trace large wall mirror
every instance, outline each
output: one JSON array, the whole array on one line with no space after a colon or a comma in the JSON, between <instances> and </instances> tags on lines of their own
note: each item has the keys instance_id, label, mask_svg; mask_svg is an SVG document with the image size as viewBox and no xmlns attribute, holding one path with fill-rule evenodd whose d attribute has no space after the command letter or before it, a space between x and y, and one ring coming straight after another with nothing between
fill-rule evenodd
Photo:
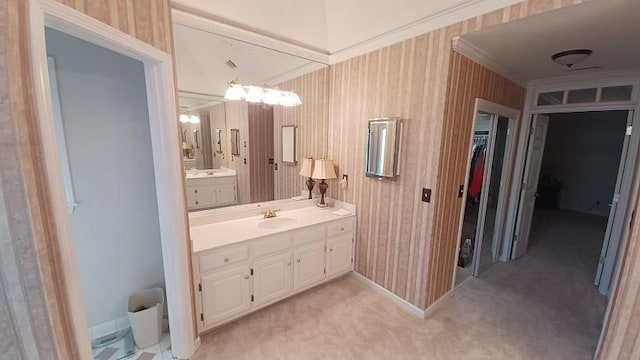
<instances>
[{"instance_id":1,"label":"large wall mirror","mask_svg":"<svg viewBox=\"0 0 640 360\"><path fill-rule=\"evenodd\" d=\"M176 16L173 24L179 98L183 161L187 187L188 206L191 211L278 200L287 201L309 196L304 177L300 175L301 158L322 158L327 156L328 138L328 93L329 89L328 66L320 63L221 35L211 31L206 19ZM256 85L264 88L262 102L247 96L244 100L227 100L225 95L232 80L246 86ZM302 104L272 99L280 91L294 92L299 98ZM269 89L279 90L272 93Z\"/></svg>"}]
</instances>

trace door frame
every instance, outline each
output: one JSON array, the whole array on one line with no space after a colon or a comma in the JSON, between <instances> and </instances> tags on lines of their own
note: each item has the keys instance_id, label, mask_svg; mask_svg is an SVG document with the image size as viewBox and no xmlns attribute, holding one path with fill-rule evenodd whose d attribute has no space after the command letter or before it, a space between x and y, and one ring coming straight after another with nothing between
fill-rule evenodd
<instances>
[{"instance_id":1,"label":"door frame","mask_svg":"<svg viewBox=\"0 0 640 360\"><path fill-rule=\"evenodd\" d=\"M533 81L529 83L518 141L517 152L515 161L505 229L502 256L500 260L504 262L512 260L512 252L522 185L528 148L528 139L530 135L533 116L537 114L545 114L579 112L621 110L634 111L634 117L633 126L640 132L640 70L614 71L583 75L567 76ZM604 103L580 104L571 104L544 106L537 106L537 97L538 93L571 89L577 89L607 86L615 86L618 85L634 85L631 101Z\"/></svg>"},{"instance_id":2,"label":"door frame","mask_svg":"<svg viewBox=\"0 0 640 360\"><path fill-rule=\"evenodd\" d=\"M543 79L530 82L527 88L527 92L523 120L520 133L513 178L511 195L504 243L510 245L508 253L510 254L517 217L516 211L519 204L519 196L523 175L528 144L527 139L530 131L533 114L538 113L543 114L547 113L621 110L634 111L633 126L640 132L640 70L632 70L628 71L613 71L573 76L565 76L548 79ZM630 84L634 86L631 100L627 102L585 105L558 105L541 107L536 105L538 93L563 89L573 89L620 85L623 84ZM603 318L603 322L594 356L600 352L607 330L620 276L622 261L617 261L614 267L610 289L612 289ZM640 190L640 157L634 165L635 169L629 173L633 178L628 194L629 198L628 205L626 209L625 224L631 224L633 208L637 201ZM630 226L624 226L622 229L617 260L625 259L630 233ZM509 257L501 261L510 261Z\"/></svg>"},{"instance_id":3,"label":"door frame","mask_svg":"<svg viewBox=\"0 0 640 360\"><path fill-rule=\"evenodd\" d=\"M473 139L475 132L475 122L478 112L482 112L504 117L509 119L509 133L505 150L505 159L508 156L503 166L503 173L506 165L507 172L505 173L508 177L501 186L509 186L512 172L513 159L515 155L516 128L520 121L521 110L514 109L476 97L474 106L473 119L474 123L471 131L468 136L467 149L471 149L473 145ZM462 196L463 200L461 206L461 210L458 223L456 254L459 254L460 244L459 239L461 237L466 206L466 199L468 191L469 174L471 167L471 156L467 156L465 179ZM456 282L458 257L454 256L453 266L452 289L456 289ZM478 242L474 246L474 263L472 271L474 277L477 273L477 264L475 251L478 247ZM509 191L505 194L509 197ZM495 131L493 131L492 138L495 134ZM495 124L491 124L493 129ZM496 222L498 217L496 213ZM513 134L510 133L513 129ZM508 207L503 210L508 210Z\"/></svg>"},{"instance_id":4,"label":"door frame","mask_svg":"<svg viewBox=\"0 0 640 360\"><path fill-rule=\"evenodd\" d=\"M63 178L61 158L58 152L46 51L45 27L49 27L137 60L143 62L144 66L155 178L169 320L172 328L171 341L174 355L183 358L191 357L199 345L200 339L196 333L190 270L190 252L184 184L179 143L177 114L172 55L121 32L112 27L56 1L50 0L29 0L29 33L31 69L34 81L34 91L38 127L45 167L45 174L49 187L54 222L57 236L53 246L57 248L62 261L59 265L62 270L63 278L59 280L61 288L66 290L61 300L68 303L69 315L76 347L82 359L92 359L89 332L81 289Z\"/></svg>"}]
</instances>

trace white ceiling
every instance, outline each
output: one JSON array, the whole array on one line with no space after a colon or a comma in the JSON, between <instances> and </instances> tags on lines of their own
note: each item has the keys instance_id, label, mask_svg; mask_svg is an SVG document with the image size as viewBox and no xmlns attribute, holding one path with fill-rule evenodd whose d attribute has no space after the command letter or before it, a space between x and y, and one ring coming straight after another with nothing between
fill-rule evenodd
<instances>
[{"instance_id":1,"label":"white ceiling","mask_svg":"<svg viewBox=\"0 0 640 360\"><path fill-rule=\"evenodd\" d=\"M198 13L220 22L265 35L326 54L335 54L367 42L373 42L383 36L393 36L392 43L403 40L397 36L406 38L416 35L404 33L409 26L419 28L421 33L518 2L523 0L325 0L321 1L279 0L262 1L248 0L222 0L214 1L192 0L172 0L174 7L191 12Z\"/></svg>"},{"instance_id":2,"label":"white ceiling","mask_svg":"<svg viewBox=\"0 0 640 360\"><path fill-rule=\"evenodd\" d=\"M227 38L203 31L174 23L174 35L178 90L185 92L204 94L222 97L226 90L228 81L237 79L244 84L256 84L260 85L267 83L273 85L273 81L281 82L283 75L294 72L298 69L313 66L323 66L305 59L240 41ZM180 106L189 108L199 105L181 98ZM233 69L226 65L226 60L232 60L238 67Z\"/></svg>"},{"instance_id":3,"label":"white ceiling","mask_svg":"<svg viewBox=\"0 0 640 360\"><path fill-rule=\"evenodd\" d=\"M640 0L595 0L583 4L550 12L465 35L462 39L483 52L496 62L526 80L533 80L571 74L632 69L640 69L640 22L637 18L640 14ZM598 70L570 71L553 62L550 58L556 52L579 48L593 49L593 53L588 59L573 68L603 66Z\"/></svg>"}]
</instances>

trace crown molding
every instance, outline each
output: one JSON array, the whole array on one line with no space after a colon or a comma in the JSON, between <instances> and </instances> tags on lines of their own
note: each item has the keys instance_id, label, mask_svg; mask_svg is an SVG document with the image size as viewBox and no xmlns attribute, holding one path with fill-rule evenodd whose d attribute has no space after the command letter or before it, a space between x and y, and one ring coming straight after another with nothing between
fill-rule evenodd
<instances>
[{"instance_id":1,"label":"crown molding","mask_svg":"<svg viewBox=\"0 0 640 360\"><path fill-rule=\"evenodd\" d=\"M455 37L453 40L453 50L466 57L501 75L515 83L520 85L526 87L528 82L526 77L517 72L512 70L507 66L500 62L495 60L488 54L479 48L464 39L460 37Z\"/></svg>"},{"instance_id":2,"label":"crown molding","mask_svg":"<svg viewBox=\"0 0 640 360\"><path fill-rule=\"evenodd\" d=\"M284 82L304 75L323 68L329 65L312 62L310 62L297 68L279 75L263 80L263 82L273 86L280 84Z\"/></svg>"},{"instance_id":3,"label":"crown molding","mask_svg":"<svg viewBox=\"0 0 640 360\"><path fill-rule=\"evenodd\" d=\"M282 39L277 38L272 35L257 31L247 29L210 18L205 14L196 10L180 6L173 4L172 13L172 19L173 23L241 41L265 48L299 57L307 60L320 63L325 65L329 63L329 55L318 50L307 47Z\"/></svg>"},{"instance_id":4,"label":"crown molding","mask_svg":"<svg viewBox=\"0 0 640 360\"><path fill-rule=\"evenodd\" d=\"M593 86L594 83L598 83L604 86L609 84L612 85L620 83L629 83L640 82L640 69L629 69L625 70L620 70L602 71L590 73L571 74L533 80L528 83L528 88L555 88L553 87L564 88L586 86Z\"/></svg>"},{"instance_id":5,"label":"crown molding","mask_svg":"<svg viewBox=\"0 0 640 360\"><path fill-rule=\"evenodd\" d=\"M384 33L367 40L354 45L331 53L329 63L334 64L409 39L468 19L524 1L525 0L468 0L436 13L429 15L418 20Z\"/></svg>"}]
</instances>

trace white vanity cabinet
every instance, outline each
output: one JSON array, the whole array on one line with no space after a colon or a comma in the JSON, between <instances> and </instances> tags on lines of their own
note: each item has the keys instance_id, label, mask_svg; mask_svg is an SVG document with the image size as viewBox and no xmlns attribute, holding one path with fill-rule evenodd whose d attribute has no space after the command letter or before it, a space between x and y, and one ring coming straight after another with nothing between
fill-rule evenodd
<instances>
[{"instance_id":1,"label":"white vanity cabinet","mask_svg":"<svg viewBox=\"0 0 640 360\"><path fill-rule=\"evenodd\" d=\"M216 327L248 313L353 270L353 260L355 225L355 215L320 224L284 231L266 236L201 251L193 255L193 268L197 291L196 306L199 313L198 332L202 332Z\"/></svg>"},{"instance_id":2,"label":"white vanity cabinet","mask_svg":"<svg viewBox=\"0 0 640 360\"><path fill-rule=\"evenodd\" d=\"M236 176L225 176L221 177L209 176L198 178L187 178L186 185L188 210L192 210L210 208L235 204L237 203Z\"/></svg>"}]
</instances>

